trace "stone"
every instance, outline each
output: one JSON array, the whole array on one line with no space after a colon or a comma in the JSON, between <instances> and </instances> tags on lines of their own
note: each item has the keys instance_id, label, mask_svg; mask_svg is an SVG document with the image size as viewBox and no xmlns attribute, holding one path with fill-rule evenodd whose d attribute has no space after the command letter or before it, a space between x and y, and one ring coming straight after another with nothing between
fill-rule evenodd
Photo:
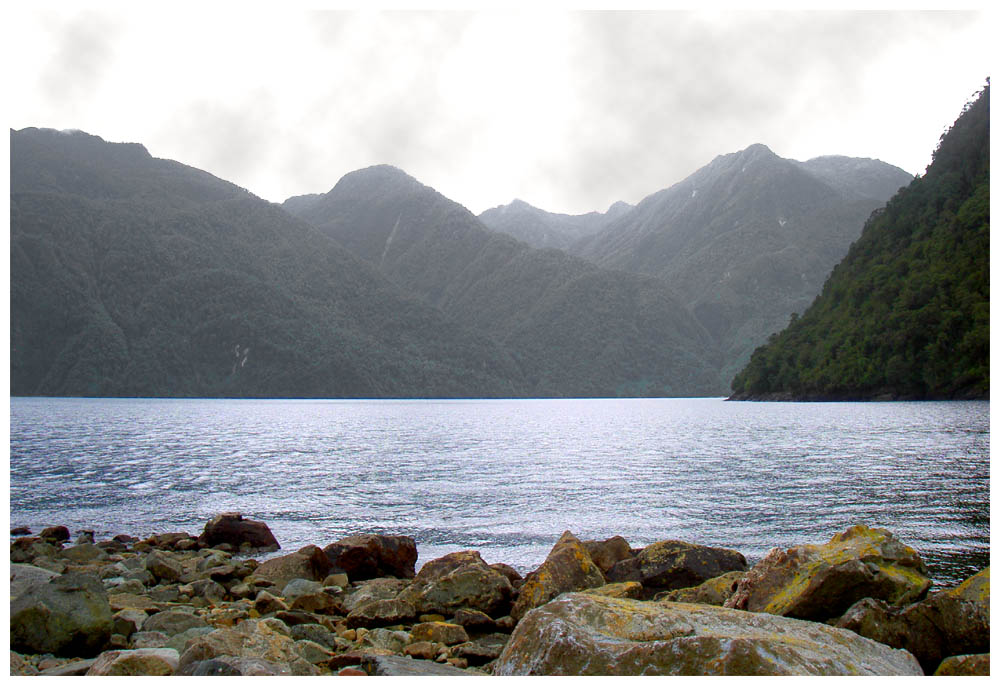
<instances>
[{"instance_id":1,"label":"stone","mask_svg":"<svg viewBox=\"0 0 1000 686\"><path fill-rule=\"evenodd\" d=\"M607 584L582 591L586 593L610 597L641 599L644 595L644 590L641 583L633 581L626 581Z\"/></svg>"},{"instance_id":2,"label":"stone","mask_svg":"<svg viewBox=\"0 0 1000 686\"><path fill-rule=\"evenodd\" d=\"M39 537L47 542L61 543L70 539L70 533L67 527L63 526L54 526L52 527L47 527L40 532Z\"/></svg>"},{"instance_id":3,"label":"stone","mask_svg":"<svg viewBox=\"0 0 1000 686\"><path fill-rule=\"evenodd\" d=\"M126 649L129 642L127 637L118 633L112 633L108 641L105 645L105 650Z\"/></svg>"},{"instance_id":4,"label":"stone","mask_svg":"<svg viewBox=\"0 0 1000 686\"><path fill-rule=\"evenodd\" d=\"M40 676L84 676L96 660L96 658L89 658L91 659L76 660L42 670L37 674Z\"/></svg>"},{"instance_id":5,"label":"stone","mask_svg":"<svg viewBox=\"0 0 1000 686\"><path fill-rule=\"evenodd\" d=\"M990 676L990 653L984 653L967 655L957 655L951 656L942 661L940 665L934 673L934 676Z\"/></svg>"},{"instance_id":6,"label":"stone","mask_svg":"<svg viewBox=\"0 0 1000 686\"><path fill-rule=\"evenodd\" d=\"M599 569L606 575L616 563L633 557L632 550L626 539L620 536L615 536L603 541L591 540L582 541L582 543Z\"/></svg>"},{"instance_id":7,"label":"stone","mask_svg":"<svg viewBox=\"0 0 1000 686\"><path fill-rule=\"evenodd\" d=\"M425 641L433 643L440 643L446 645L452 645L469 641L469 637L464 627L460 625L446 622L427 622L414 625L410 631L412 641Z\"/></svg>"},{"instance_id":8,"label":"stone","mask_svg":"<svg viewBox=\"0 0 1000 686\"><path fill-rule=\"evenodd\" d=\"M204 619L198 616L185 612L173 610L156 613L148 618L143 625L144 631L160 631L169 637L180 633L192 628L208 626Z\"/></svg>"},{"instance_id":9,"label":"stone","mask_svg":"<svg viewBox=\"0 0 1000 686\"><path fill-rule=\"evenodd\" d=\"M23 526L19 526L11 529L9 535L18 537L21 536L30 536L32 532L31 532L30 528Z\"/></svg>"},{"instance_id":10,"label":"stone","mask_svg":"<svg viewBox=\"0 0 1000 686\"><path fill-rule=\"evenodd\" d=\"M192 582L190 585L193 594L198 597L203 598L211 602L219 602L224 600L227 594L225 588L219 583L211 579L203 579Z\"/></svg>"},{"instance_id":11,"label":"stone","mask_svg":"<svg viewBox=\"0 0 1000 686\"><path fill-rule=\"evenodd\" d=\"M300 610L317 614L332 615L342 613L343 609L338 599L331 595L321 591L302 595L295 598L291 605L291 610Z\"/></svg>"},{"instance_id":12,"label":"stone","mask_svg":"<svg viewBox=\"0 0 1000 686\"><path fill-rule=\"evenodd\" d=\"M390 651L395 654L402 653L403 649L410 641L410 635L404 631L392 630L385 628L376 628L369 631L361 640L363 645L369 646Z\"/></svg>"},{"instance_id":13,"label":"stone","mask_svg":"<svg viewBox=\"0 0 1000 686\"><path fill-rule=\"evenodd\" d=\"M667 540L654 543L641 550L638 555L615 563L606 576L611 582L638 581L644 587L644 598L648 600L660 592L699 585L705 581L731 571L744 571L747 567L746 558L736 550L705 546L674 540Z\"/></svg>"},{"instance_id":14,"label":"stone","mask_svg":"<svg viewBox=\"0 0 1000 686\"><path fill-rule=\"evenodd\" d=\"M265 590L262 590L258 592L254 601L254 609L262 615L280 611L285 611L289 609L288 605L284 601Z\"/></svg>"},{"instance_id":15,"label":"stone","mask_svg":"<svg viewBox=\"0 0 1000 686\"><path fill-rule=\"evenodd\" d=\"M333 656L333 652L324 646L307 639L295 641L295 646L298 653L302 659L311 664L316 665L323 663Z\"/></svg>"},{"instance_id":16,"label":"stone","mask_svg":"<svg viewBox=\"0 0 1000 686\"><path fill-rule=\"evenodd\" d=\"M108 597L110 607L112 611L119 611L125 609L136 609L151 612L157 612L164 608L164 603L154 601L145 595L130 593L112 593Z\"/></svg>"},{"instance_id":17,"label":"stone","mask_svg":"<svg viewBox=\"0 0 1000 686\"><path fill-rule=\"evenodd\" d=\"M451 651L452 656L465 659L469 665L481 666L499 658L506 644L511 637L507 634L501 633L491 633L477 638L468 642L452 646Z\"/></svg>"},{"instance_id":18,"label":"stone","mask_svg":"<svg viewBox=\"0 0 1000 686\"><path fill-rule=\"evenodd\" d=\"M168 582L174 582L180 579L183 573L182 565L178 561L161 550L153 550L146 556L144 564L145 569L160 583Z\"/></svg>"},{"instance_id":19,"label":"stone","mask_svg":"<svg viewBox=\"0 0 1000 686\"><path fill-rule=\"evenodd\" d=\"M27 564L20 563L10 564L10 599L12 600L16 598L33 585L40 584L44 584L59 576L59 574L46 569Z\"/></svg>"},{"instance_id":20,"label":"stone","mask_svg":"<svg viewBox=\"0 0 1000 686\"><path fill-rule=\"evenodd\" d=\"M146 612L141 610L127 608L114 613L112 617L112 631L127 637L136 632L141 630L148 616Z\"/></svg>"},{"instance_id":21,"label":"stone","mask_svg":"<svg viewBox=\"0 0 1000 686\"><path fill-rule=\"evenodd\" d=\"M883 600L891 604L902 605L914 602L924 597L931 585L926 568L916 551L900 542L888 530L856 525L836 535L826 545L801 545L786 550L774 549L750 570L739 583L736 592L724 603L727 607L820 621L839 617L855 602L867 597Z\"/></svg>"},{"instance_id":22,"label":"stone","mask_svg":"<svg viewBox=\"0 0 1000 686\"><path fill-rule=\"evenodd\" d=\"M322 592L324 585L317 581L305 579L291 579L284 587L281 593L286 602L291 602L300 596L310 594Z\"/></svg>"},{"instance_id":23,"label":"stone","mask_svg":"<svg viewBox=\"0 0 1000 686\"><path fill-rule=\"evenodd\" d=\"M460 609L455 612L452 622L465 628L467 632L491 632L495 630L496 626L496 621L480 610ZM433 620L421 620L424 621L435 621ZM443 616L440 621L443 621Z\"/></svg>"},{"instance_id":24,"label":"stone","mask_svg":"<svg viewBox=\"0 0 1000 686\"><path fill-rule=\"evenodd\" d=\"M238 549L242 544L246 543L253 548L280 549L278 542L266 524L262 522L244 519L241 513L235 512L217 514L206 524L202 533L198 538L198 542L205 546L212 547L222 544L228 544Z\"/></svg>"},{"instance_id":25,"label":"stone","mask_svg":"<svg viewBox=\"0 0 1000 686\"><path fill-rule=\"evenodd\" d=\"M210 625L208 626L202 626L192 627L167 638L161 647L171 648L177 650L180 654L185 650L189 641L195 638L214 631L216 627Z\"/></svg>"},{"instance_id":26,"label":"stone","mask_svg":"<svg viewBox=\"0 0 1000 686\"><path fill-rule=\"evenodd\" d=\"M298 578L316 581L320 581L327 577L332 565L319 547L310 545L290 554L269 559L260 564L249 578L253 581L260 580L268 580L275 586L282 589L292 580Z\"/></svg>"},{"instance_id":27,"label":"stone","mask_svg":"<svg viewBox=\"0 0 1000 686\"><path fill-rule=\"evenodd\" d=\"M77 545L84 544L95 544L94 533L96 533L92 530L81 530L78 532L78 536L75 542Z\"/></svg>"},{"instance_id":28,"label":"stone","mask_svg":"<svg viewBox=\"0 0 1000 686\"><path fill-rule=\"evenodd\" d=\"M512 585L514 587L524 580L519 572L512 567L504 563L494 563L489 565L490 568L504 575Z\"/></svg>"},{"instance_id":29,"label":"stone","mask_svg":"<svg viewBox=\"0 0 1000 686\"><path fill-rule=\"evenodd\" d=\"M57 562L53 558L58 554L60 549L51 543L38 537L17 538L11 542L10 551L10 563L31 563L37 566L41 566L45 563L51 565ZM65 565L64 561L57 564Z\"/></svg>"},{"instance_id":30,"label":"stone","mask_svg":"<svg viewBox=\"0 0 1000 686\"><path fill-rule=\"evenodd\" d=\"M171 639L165 633L158 631L140 631L133 634L130 638L131 647L134 649L147 648L165 648Z\"/></svg>"},{"instance_id":31,"label":"stone","mask_svg":"<svg viewBox=\"0 0 1000 686\"><path fill-rule=\"evenodd\" d=\"M13 650L30 653L50 653L63 656L93 657L98 654L112 634L112 613L106 592L97 577L72 573L53 578L49 581L32 584L10 602L10 643Z\"/></svg>"},{"instance_id":32,"label":"stone","mask_svg":"<svg viewBox=\"0 0 1000 686\"><path fill-rule=\"evenodd\" d=\"M30 676L38 674L39 670L33 665L16 652L12 650L10 653L10 676Z\"/></svg>"},{"instance_id":33,"label":"stone","mask_svg":"<svg viewBox=\"0 0 1000 686\"><path fill-rule=\"evenodd\" d=\"M336 640L336 635L324 626L317 624L300 624L290 628L290 634L293 639L297 641L307 640L321 645L328 649L332 650L337 648L338 644Z\"/></svg>"},{"instance_id":34,"label":"stone","mask_svg":"<svg viewBox=\"0 0 1000 686\"><path fill-rule=\"evenodd\" d=\"M382 577L393 577L411 579L415 576L415 565L417 558L417 551L414 539L408 536L392 536L373 534L363 534L346 537L323 548L335 571L346 573L350 579L356 581Z\"/></svg>"},{"instance_id":35,"label":"stone","mask_svg":"<svg viewBox=\"0 0 1000 686\"><path fill-rule=\"evenodd\" d=\"M905 649L914 655L928 674L933 673L944 658L954 655L983 653L989 650L990 617L989 602L989 568L986 568L957 587L936 592L921 601L901 608L876 599L866 598L852 605L837 622L838 626L893 647Z\"/></svg>"},{"instance_id":36,"label":"stone","mask_svg":"<svg viewBox=\"0 0 1000 686\"><path fill-rule=\"evenodd\" d=\"M243 675L247 672L231 662L230 657L258 659L277 665L287 665L289 672L294 675L314 675L319 673L318 669L301 658L295 648L295 641L284 633L275 630L265 622L254 620L247 620L234 627L224 627L190 640L186 648L180 657L180 665L182 669L191 663L218 658L240 669Z\"/></svg>"},{"instance_id":37,"label":"stone","mask_svg":"<svg viewBox=\"0 0 1000 686\"><path fill-rule=\"evenodd\" d=\"M242 672L221 659L210 659L194 662L189 664L180 669L176 674L182 676L243 676Z\"/></svg>"},{"instance_id":38,"label":"stone","mask_svg":"<svg viewBox=\"0 0 1000 686\"><path fill-rule=\"evenodd\" d=\"M358 668L352 667L344 667L336 674L339 676L368 676L367 673Z\"/></svg>"},{"instance_id":39,"label":"stone","mask_svg":"<svg viewBox=\"0 0 1000 686\"><path fill-rule=\"evenodd\" d=\"M259 627L265 627L274 632L287 636L291 636L291 629L289 625L276 617L261 618L257 623Z\"/></svg>"},{"instance_id":40,"label":"stone","mask_svg":"<svg viewBox=\"0 0 1000 686\"><path fill-rule=\"evenodd\" d=\"M241 657L226 655L222 655L216 658L201 661L182 666L176 675L192 676L293 676L293 671L289 666L254 657Z\"/></svg>"},{"instance_id":41,"label":"stone","mask_svg":"<svg viewBox=\"0 0 1000 686\"><path fill-rule=\"evenodd\" d=\"M434 660L438 653L439 645L426 641L417 641L404 647L403 654L409 656L421 659L430 660Z\"/></svg>"},{"instance_id":42,"label":"stone","mask_svg":"<svg viewBox=\"0 0 1000 686\"><path fill-rule=\"evenodd\" d=\"M299 610L288 610L286 611L279 611L274 614L274 618L279 620L286 624L289 628L301 624L309 624L318 622L321 616Z\"/></svg>"},{"instance_id":43,"label":"stone","mask_svg":"<svg viewBox=\"0 0 1000 686\"><path fill-rule=\"evenodd\" d=\"M348 574L344 573L335 573L327 576L322 583L324 587L334 586L343 588L347 586L349 582Z\"/></svg>"},{"instance_id":44,"label":"stone","mask_svg":"<svg viewBox=\"0 0 1000 686\"><path fill-rule=\"evenodd\" d=\"M428 562L421 569L410 586L401 592L397 598L413 605L417 613L433 613L450 614L459 609L477 609L489 614L504 612L509 605L512 589L509 581L504 575L488 566L477 551L459 551Z\"/></svg>"},{"instance_id":45,"label":"stone","mask_svg":"<svg viewBox=\"0 0 1000 686\"><path fill-rule=\"evenodd\" d=\"M165 550L176 550L181 542L193 540L191 536L188 532L169 532L154 535L145 540L145 543L154 548Z\"/></svg>"},{"instance_id":46,"label":"stone","mask_svg":"<svg viewBox=\"0 0 1000 686\"><path fill-rule=\"evenodd\" d=\"M89 676L157 676L172 675L178 667L179 656L176 650L164 648L155 649L117 650L103 652L96 659L85 675Z\"/></svg>"},{"instance_id":47,"label":"stone","mask_svg":"<svg viewBox=\"0 0 1000 686\"><path fill-rule=\"evenodd\" d=\"M562 593L603 586L606 582L604 575L591 558L583 544L571 532L565 531L556 543L541 566L527 576L518 597L509 615L518 620L528 611L546 603Z\"/></svg>"},{"instance_id":48,"label":"stone","mask_svg":"<svg viewBox=\"0 0 1000 686\"><path fill-rule=\"evenodd\" d=\"M76 545L62 550L61 555L65 558L77 564L85 564L100 560L108 560L108 554L102 549L90 542Z\"/></svg>"},{"instance_id":49,"label":"stone","mask_svg":"<svg viewBox=\"0 0 1000 686\"><path fill-rule=\"evenodd\" d=\"M387 655L363 655L361 662L362 669L370 676L393 676L400 677L423 676L469 676L468 672L450 665L444 665L424 660L415 660L407 657Z\"/></svg>"},{"instance_id":50,"label":"stone","mask_svg":"<svg viewBox=\"0 0 1000 686\"><path fill-rule=\"evenodd\" d=\"M684 602L705 604L717 606L723 606L735 591L738 583L744 576L746 572L738 571L733 571L708 580L697 586L669 591L662 594L662 598L658 595L654 600L665 600L673 602Z\"/></svg>"},{"instance_id":51,"label":"stone","mask_svg":"<svg viewBox=\"0 0 1000 686\"><path fill-rule=\"evenodd\" d=\"M412 620L417 614L413 605L405 601L394 598L383 600L373 600L355 607L347 616L345 622L349 628L389 626Z\"/></svg>"},{"instance_id":52,"label":"stone","mask_svg":"<svg viewBox=\"0 0 1000 686\"><path fill-rule=\"evenodd\" d=\"M826 625L761 613L753 613L705 605L663 602L655 603L570 592L524 615L492 669L495 675L593 675L616 676L660 675L922 675L921 667L910 654Z\"/></svg>"},{"instance_id":53,"label":"stone","mask_svg":"<svg viewBox=\"0 0 1000 686\"><path fill-rule=\"evenodd\" d=\"M341 602L346 612L350 612L359 606L375 600L387 600L395 598L405 589L409 586L409 582L393 578L382 578L363 582L357 588L346 593Z\"/></svg>"},{"instance_id":54,"label":"stone","mask_svg":"<svg viewBox=\"0 0 1000 686\"><path fill-rule=\"evenodd\" d=\"M378 648L366 647L346 651L335 655L325 663L326 668L333 670L359 665L365 657L379 655L390 656L395 654L391 651Z\"/></svg>"}]
</instances>

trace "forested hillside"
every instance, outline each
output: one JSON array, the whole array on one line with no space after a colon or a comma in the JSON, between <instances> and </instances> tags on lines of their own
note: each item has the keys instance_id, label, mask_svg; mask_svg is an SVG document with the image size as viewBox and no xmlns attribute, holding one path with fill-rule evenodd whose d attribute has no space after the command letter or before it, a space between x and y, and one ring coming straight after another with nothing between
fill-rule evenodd
<instances>
[{"instance_id":1,"label":"forested hillside","mask_svg":"<svg viewBox=\"0 0 1000 686\"><path fill-rule=\"evenodd\" d=\"M152 158L140 144L111 144L86 133L28 129L11 133L11 395L170 396L506 396L524 393L520 367L490 338L464 329L433 308L399 295L378 273L312 227L238 187L176 162Z\"/></svg>"},{"instance_id":2,"label":"forested hillside","mask_svg":"<svg viewBox=\"0 0 1000 686\"><path fill-rule=\"evenodd\" d=\"M843 261L833 271L811 308L754 353L748 366L731 382L735 399L973 398L989 396L989 89L988 85L943 137L926 173L892 198L884 210L873 215Z\"/></svg>"},{"instance_id":3,"label":"forested hillside","mask_svg":"<svg viewBox=\"0 0 1000 686\"><path fill-rule=\"evenodd\" d=\"M406 293L412 293L467 326L488 335L504 345L525 371L532 396L712 395L720 393L719 358L711 338L661 281L652 277L609 271L556 250L538 250L501 233L488 230L471 212L395 168L382 165L346 174L325 197L289 208L377 268Z\"/></svg>"}]
</instances>

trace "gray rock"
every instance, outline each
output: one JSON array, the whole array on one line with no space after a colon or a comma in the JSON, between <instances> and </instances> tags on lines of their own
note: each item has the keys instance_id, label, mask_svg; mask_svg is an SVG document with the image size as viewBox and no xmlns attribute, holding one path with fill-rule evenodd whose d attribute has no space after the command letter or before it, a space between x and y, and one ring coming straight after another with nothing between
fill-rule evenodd
<instances>
[{"instance_id":1,"label":"gray rock","mask_svg":"<svg viewBox=\"0 0 1000 686\"><path fill-rule=\"evenodd\" d=\"M391 578L381 578L368 581L360 585L356 588L346 593L341 602L345 611L349 613L362 604L377 600L386 600L395 598L405 589L409 586L409 581Z\"/></svg>"},{"instance_id":2,"label":"gray rock","mask_svg":"<svg viewBox=\"0 0 1000 686\"><path fill-rule=\"evenodd\" d=\"M492 633L477 638L468 642L452 646L451 651L452 656L466 659L470 666L480 666L499 658L506 644L511 637L507 634L499 633Z\"/></svg>"},{"instance_id":3,"label":"gray rock","mask_svg":"<svg viewBox=\"0 0 1000 686\"><path fill-rule=\"evenodd\" d=\"M91 542L76 545L62 550L61 555L67 559L77 564L87 564L96 561L108 559L108 554L103 550Z\"/></svg>"},{"instance_id":4,"label":"gray rock","mask_svg":"<svg viewBox=\"0 0 1000 686\"><path fill-rule=\"evenodd\" d=\"M117 611L112 618L113 625L111 631L129 637L134 633L141 630L143 625L148 617L147 613L140 609L126 609Z\"/></svg>"},{"instance_id":5,"label":"gray rock","mask_svg":"<svg viewBox=\"0 0 1000 686\"><path fill-rule=\"evenodd\" d=\"M281 594L287 603L290 603L300 596L310 594L319 593L323 591L323 584L317 581L304 579L293 579L284 586Z\"/></svg>"},{"instance_id":6,"label":"gray rock","mask_svg":"<svg viewBox=\"0 0 1000 686\"><path fill-rule=\"evenodd\" d=\"M160 648L167 647L170 638L164 633L160 631L140 631L133 634L130 639L132 649L155 648Z\"/></svg>"},{"instance_id":7,"label":"gray rock","mask_svg":"<svg viewBox=\"0 0 1000 686\"><path fill-rule=\"evenodd\" d=\"M406 645L410 642L410 636L408 632L402 631L394 631L384 628L377 628L368 632L361 641L362 645L391 651L394 653L401 653Z\"/></svg>"},{"instance_id":8,"label":"gray rock","mask_svg":"<svg viewBox=\"0 0 1000 686\"><path fill-rule=\"evenodd\" d=\"M333 656L333 652L326 647L317 643L307 639L295 641L296 650L305 661L315 665L325 662Z\"/></svg>"},{"instance_id":9,"label":"gray rock","mask_svg":"<svg viewBox=\"0 0 1000 686\"><path fill-rule=\"evenodd\" d=\"M242 676L243 674L240 670L221 659L210 659L190 663L180 668L175 674L179 676Z\"/></svg>"},{"instance_id":10,"label":"gray rock","mask_svg":"<svg viewBox=\"0 0 1000 686\"><path fill-rule=\"evenodd\" d=\"M338 648L337 639L336 635L324 626L319 624L300 624L290 628L290 636L297 641L306 640L314 642L332 650Z\"/></svg>"},{"instance_id":11,"label":"gray rock","mask_svg":"<svg viewBox=\"0 0 1000 686\"><path fill-rule=\"evenodd\" d=\"M391 626L412 620L417 614L412 604L397 599L371 601L358 606L348 614L345 621L348 627L354 628L363 627Z\"/></svg>"},{"instance_id":12,"label":"gray rock","mask_svg":"<svg viewBox=\"0 0 1000 686\"><path fill-rule=\"evenodd\" d=\"M168 638L162 647L171 648L182 654L186 648L189 641L213 631L215 627L209 626L202 626L200 627L194 627L187 629Z\"/></svg>"},{"instance_id":13,"label":"gray rock","mask_svg":"<svg viewBox=\"0 0 1000 686\"><path fill-rule=\"evenodd\" d=\"M156 613L147 619L143 627L145 631L159 631L169 636L173 636L192 628L208 626L205 620L192 614L176 610L172 610Z\"/></svg>"},{"instance_id":14,"label":"gray rock","mask_svg":"<svg viewBox=\"0 0 1000 686\"><path fill-rule=\"evenodd\" d=\"M180 562L163 551L155 550L148 554L145 560L145 568L155 579L161 583L166 582L177 582L183 574L183 570Z\"/></svg>"},{"instance_id":15,"label":"gray rock","mask_svg":"<svg viewBox=\"0 0 1000 686\"><path fill-rule=\"evenodd\" d=\"M400 677L423 676L470 676L470 672L448 665L422 660L416 660L408 657L376 655L364 655L361 660L361 668L371 676L395 676Z\"/></svg>"},{"instance_id":16,"label":"gray rock","mask_svg":"<svg viewBox=\"0 0 1000 686\"><path fill-rule=\"evenodd\" d=\"M97 658L91 658L87 659L72 661L59 666L48 668L37 673L41 676L81 676L85 675L94 663Z\"/></svg>"},{"instance_id":17,"label":"gray rock","mask_svg":"<svg viewBox=\"0 0 1000 686\"><path fill-rule=\"evenodd\" d=\"M20 652L37 653L50 653L67 656L91 657L97 654L107 642L112 632L112 614L107 595L98 579L91 576L73 573L53 578L48 582L29 585L17 598L12 599L10 607L10 630L11 648Z\"/></svg>"},{"instance_id":18,"label":"gray rock","mask_svg":"<svg viewBox=\"0 0 1000 686\"><path fill-rule=\"evenodd\" d=\"M489 614L504 612L509 606L512 590L510 582L506 576L488 566L477 551L459 551L431 561L424 565L414 579L413 583L399 594L398 599L413 605L418 614L427 613L451 614L459 609L477 609Z\"/></svg>"},{"instance_id":19,"label":"gray rock","mask_svg":"<svg viewBox=\"0 0 1000 686\"><path fill-rule=\"evenodd\" d=\"M10 564L10 599L12 600L18 597L31 585L48 583L52 579L60 575L55 572L28 564L18 563Z\"/></svg>"},{"instance_id":20,"label":"gray rock","mask_svg":"<svg viewBox=\"0 0 1000 686\"><path fill-rule=\"evenodd\" d=\"M226 595L226 589L219 583L210 579L202 579L192 582L190 585L194 596L206 599L211 602L219 602L225 599Z\"/></svg>"},{"instance_id":21,"label":"gray rock","mask_svg":"<svg viewBox=\"0 0 1000 686\"><path fill-rule=\"evenodd\" d=\"M495 675L597 675L616 676L665 675L922 675L921 667L910 654L826 625L761 613L752 613L706 605L663 602L655 603L570 592L524 615L494 666Z\"/></svg>"},{"instance_id":22,"label":"gray rock","mask_svg":"<svg viewBox=\"0 0 1000 686\"><path fill-rule=\"evenodd\" d=\"M157 676L172 675L178 667L179 656L176 650L164 648L148 649L106 651L100 654L87 672L86 676Z\"/></svg>"}]
</instances>

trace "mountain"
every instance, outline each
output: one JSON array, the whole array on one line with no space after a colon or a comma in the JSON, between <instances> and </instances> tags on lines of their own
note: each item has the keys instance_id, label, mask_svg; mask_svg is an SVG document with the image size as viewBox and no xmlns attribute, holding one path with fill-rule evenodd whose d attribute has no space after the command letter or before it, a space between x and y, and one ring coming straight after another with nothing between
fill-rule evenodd
<instances>
[{"instance_id":1,"label":"mountain","mask_svg":"<svg viewBox=\"0 0 1000 686\"><path fill-rule=\"evenodd\" d=\"M676 185L653 194L599 232L572 245L571 252L605 267L660 277L711 334L722 350L726 378L744 366L752 350L787 323L791 314L803 311L818 293L829 270L843 257L852 241L857 238L867 216L913 178L902 170L876 160L824 156L804 163L780 158L764 145L755 144L742 151L721 156Z\"/></svg>"},{"instance_id":2,"label":"mountain","mask_svg":"<svg viewBox=\"0 0 1000 686\"><path fill-rule=\"evenodd\" d=\"M989 398L989 89L988 85L966 109L941 141L926 172L893 197L883 211L873 214L860 236L823 286L822 292L808 310L758 350L732 383L733 399L758 399Z\"/></svg>"},{"instance_id":3,"label":"mountain","mask_svg":"<svg viewBox=\"0 0 1000 686\"><path fill-rule=\"evenodd\" d=\"M565 250L581 238L592 235L605 227L610 222L628 212L633 207L622 201L616 202L604 213L592 212L581 215L571 215L547 212L518 199L508 204L487 210L480 214L479 218L489 229L507 234L537 248L555 248Z\"/></svg>"},{"instance_id":4,"label":"mountain","mask_svg":"<svg viewBox=\"0 0 1000 686\"><path fill-rule=\"evenodd\" d=\"M142 145L111 143L81 132L28 129L10 132L11 226L11 395L357 397L513 395L524 391L521 367L489 337L464 329L434 308L403 296L373 269L306 223L237 186L177 162L153 158Z\"/></svg>"},{"instance_id":5,"label":"mountain","mask_svg":"<svg viewBox=\"0 0 1000 686\"><path fill-rule=\"evenodd\" d=\"M555 249L535 249L507 235L490 230L468 210L391 166L377 166L347 174L319 201L308 203L298 215L373 265L403 291L422 299L462 324L487 335L504 345L525 371L530 396L708 395L720 392L719 359L709 335L659 279L603 269Z\"/></svg>"}]
</instances>

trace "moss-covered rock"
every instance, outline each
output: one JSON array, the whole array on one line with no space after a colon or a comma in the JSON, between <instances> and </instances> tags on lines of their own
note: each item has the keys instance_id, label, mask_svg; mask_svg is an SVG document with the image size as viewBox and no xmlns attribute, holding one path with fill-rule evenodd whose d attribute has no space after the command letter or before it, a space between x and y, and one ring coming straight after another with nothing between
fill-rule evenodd
<instances>
[{"instance_id":1,"label":"moss-covered rock","mask_svg":"<svg viewBox=\"0 0 1000 686\"><path fill-rule=\"evenodd\" d=\"M700 585L705 581L731 571L743 571L748 567L745 557L738 551L695 544L674 540L663 540L647 546L634 557L617 562L607 574L608 581L639 581L642 585L647 599L660 592Z\"/></svg>"},{"instance_id":2,"label":"moss-covered rock","mask_svg":"<svg viewBox=\"0 0 1000 686\"><path fill-rule=\"evenodd\" d=\"M602 541L594 540L586 540L582 542L594 562L605 575L618 562L633 557L632 550L626 539L620 536L615 536Z\"/></svg>"},{"instance_id":3,"label":"moss-covered rock","mask_svg":"<svg viewBox=\"0 0 1000 686\"><path fill-rule=\"evenodd\" d=\"M512 589L508 578L486 564L477 551L459 551L428 562L415 577L411 585L399 594L398 599L412 604L418 613L440 613L447 616L462 608L481 610L489 615L505 612L509 606Z\"/></svg>"},{"instance_id":4,"label":"moss-covered rock","mask_svg":"<svg viewBox=\"0 0 1000 686\"><path fill-rule=\"evenodd\" d=\"M837 622L838 626L893 647L906 649L917 658L927 674L934 672L943 659L949 656L985 652L989 650L990 615L989 602L989 567L955 587L934 593L922 601L900 608L875 599L866 598L853 605Z\"/></svg>"},{"instance_id":5,"label":"moss-covered rock","mask_svg":"<svg viewBox=\"0 0 1000 686\"><path fill-rule=\"evenodd\" d=\"M801 545L786 550L774 549L749 571L739 583L736 591L726 603L727 607L820 621L838 617L857 601L866 597L880 599L895 605L911 603L924 597L931 585L925 565L916 551L900 542L888 530L855 525L836 535L825 545Z\"/></svg>"},{"instance_id":6,"label":"moss-covered rock","mask_svg":"<svg viewBox=\"0 0 1000 686\"><path fill-rule=\"evenodd\" d=\"M562 593L603 586L606 582L604 575L594 562L586 548L571 532L565 531L556 543L541 566L527 576L518 597L510 613L513 618L519 619L528 611L544 604Z\"/></svg>"},{"instance_id":7,"label":"moss-covered rock","mask_svg":"<svg viewBox=\"0 0 1000 686\"><path fill-rule=\"evenodd\" d=\"M697 603L718 606L723 606L735 591L738 583L746 574L742 571L733 571L708 580L697 586L669 591L655 599L676 602Z\"/></svg>"},{"instance_id":8,"label":"moss-covered rock","mask_svg":"<svg viewBox=\"0 0 1000 686\"><path fill-rule=\"evenodd\" d=\"M816 623L704 605L662 602L654 603L605 597L572 592L528 613L520 622L493 668L496 675L599 675L622 676L649 675L918 675L923 674L915 659L905 651L895 650L846 631Z\"/></svg>"},{"instance_id":9,"label":"moss-covered rock","mask_svg":"<svg viewBox=\"0 0 1000 686\"><path fill-rule=\"evenodd\" d=\"M121 650L106 651L100 654L87 672L86 676L161 676L172 675L177 669L179 662L179 655L176 650L165 648Z\"/></svg>"},{"instance_id":10,"label":"moss-covered rock","mask_svg":"<svg viewBox=\"0 0 1000 686\"><path fill-rule=\"evenodd\" d=\"M55 577L49 581L32 584L10 602L10 633L11 649L24 653L52 653L56 655L90 657L97 655L104 647L112 634L112 611L102 583L95 577L73 573Z\"/></svg>"},{"instance_id":11,"label":"moss-covered rock","mask_svg":"<svg viewBox=\"0 0 1000 686\"><path fill-rule=\"evenodd\" d=\"M935 676L990 676L990 653L967 655L957 655L946 658L934 673Z\"/></svg>"},{"instance_id":12,"label":"moss-covered rock","mask_svg":"<svg viewBox=\"0 0 1000 686\"><path fill-rule=\"evenodd\" d=\"M599 587L588 589L582 592L591 594L617 598L624 598L641 599L644 594L642 585L634 581L626 581L607 584Z\"/></svg>"}]
</instances>

